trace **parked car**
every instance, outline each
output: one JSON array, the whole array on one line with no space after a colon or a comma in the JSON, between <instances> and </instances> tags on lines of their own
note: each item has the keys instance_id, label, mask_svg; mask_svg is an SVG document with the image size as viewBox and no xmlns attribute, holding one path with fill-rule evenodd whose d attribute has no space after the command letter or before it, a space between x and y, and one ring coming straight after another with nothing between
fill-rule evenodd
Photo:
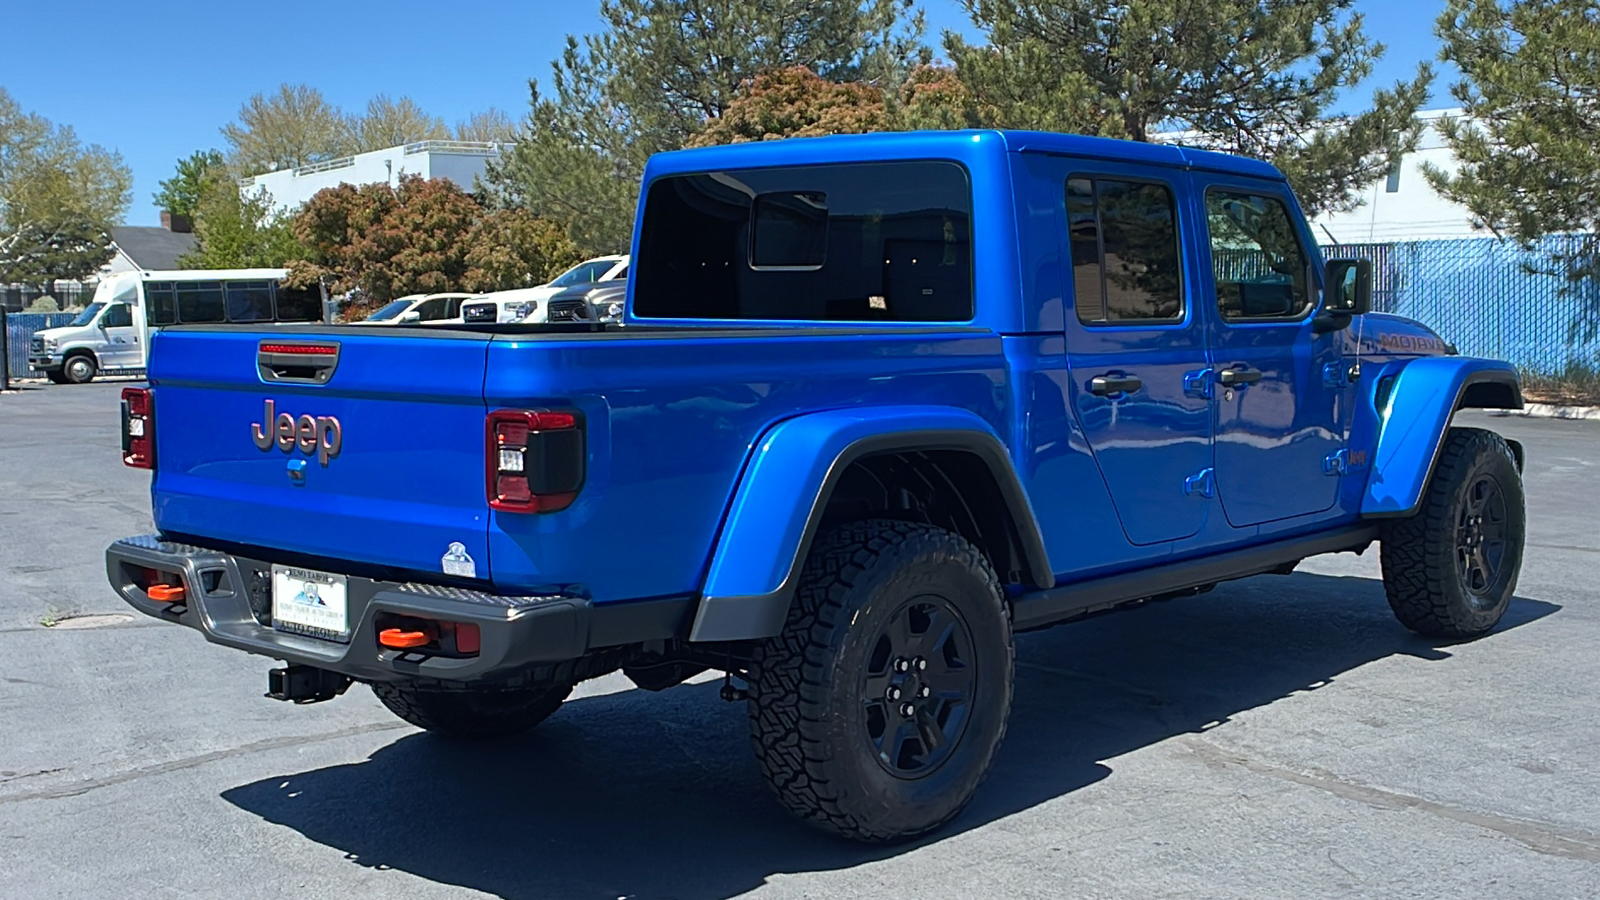
<instances>
[{"instance_id":1,"label":"parked car","mask_svg":"<svg viewBox=\"0 0 1600 900\"><path fill-rule=\"evenodd\" d=\"M647 162L623 328L394 329L360 340L320 326L165 330L155 339L148 387L123 390L123 459L151 472L155 533L114 542L105 554L110 586L136 610L230 647L288 662L268 675L269 696L299 702L329 700L361 681L399 718L440 735L478 739L519 734L554 714L578 682L619 670L646 690L663 690L710 669L727 673L722 697L745 704L759 764L780 802L804 821L848 838L881 842L927 833L952 821L982 784L1004 734L1012 701L1014 633L1200 592L1229 579L1290 572L1306 556L1380 548L1387 601L1403 627L1447 641L1479 637L1498 625L1516 588L1524 546L1523 447L1489 430L1452 423L1460 408L1520 408L1520 379L1509 363L1463 356L1420 322L1370 311L1372 268L1360 259L1323 260L1285 176L1266 163L1185 148L1033 132L968 131L879 134L740 144L659 154ZM476 756L506 779L559 777L512 754ZM162 690L200 705L208 699L177 677Z\"/></svg>"},{"instance_id":2,"label":"parked car","mask_svg":"<svg viewBox=\"0 0 1600 900\"><path fill-rule=\"evenodd\" d=\"M452 293L416 294L403 296L392 301L363 319L349 324L360 325L457 324L461 323L461 307L463 302L474 295L467 293Z\"/></svg>"},{"instance_id":3,"label":"parked car","mask_svg":"<svg viewBox=\"0 0 1600 900\"><path fill-rule=\"evenodd\" d=\"M529 304L522 321L532 323L547 321L547 304L556 294L571 288L625 279L628 271L629 257L625 255L599 257L579 263L546 284L509 293L516 293L518 300Z\"/></svg>"},{"instance_id":4,"label":"parked car","mask_svg":"<svg viewBox=\"0 0 1600 900\"><path fill-rule=\"evenodd\" d=\"M628 282L624 279L582 285L566 289L547 300L547 321L554 322L621 323Z\"/></svg>"},{"instance_id":5,"label":"parked car","mask_svg":"<svg viewBox=\"0 0 1600 900\"><path fill-rule=\"evenodd\" d=\"M515 289L474 296L463 303L461 316L466 323L520 322L533 302L526 298L524 289Z\"/></svg>"}]
</instances>

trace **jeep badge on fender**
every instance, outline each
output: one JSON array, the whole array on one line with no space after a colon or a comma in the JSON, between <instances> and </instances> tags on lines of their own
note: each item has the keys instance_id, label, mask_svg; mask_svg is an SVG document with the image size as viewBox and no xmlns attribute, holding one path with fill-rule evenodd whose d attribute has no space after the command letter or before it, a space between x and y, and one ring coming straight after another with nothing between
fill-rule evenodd
<instances>
[{"instance_id":1,"label":"jeep badge on fender","mask_svg":"<svg viewBox=\"0 0 1600 900\"><path fill-rule=\"evenodd\" d=\"M315 455L322 466L326 467L331 459L338 456L342 443L342 428L337 417L302 415L297 418L288 413L275 414L275 400L265 399L262 423L251 423L252 440L261 451L269 451L274 443L286 453L292 452L297 444L306 456Z\"/></svg>"}]
</instances>

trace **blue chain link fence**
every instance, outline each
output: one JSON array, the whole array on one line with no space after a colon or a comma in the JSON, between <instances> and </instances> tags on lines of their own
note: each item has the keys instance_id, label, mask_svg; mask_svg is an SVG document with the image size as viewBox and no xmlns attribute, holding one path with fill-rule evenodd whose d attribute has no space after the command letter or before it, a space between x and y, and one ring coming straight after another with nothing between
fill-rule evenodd
<instances>
[{"instance_id":1,"label":"blue chain link fence","mask_svg":"<svg viewBox=\"0 0 1600 900\"><path fill-rule=\"evenodd\" d=\"M1417 319L1457 346L1463 355L1503 359L1531 372L1558 374L1574 364L1591 369L1600 364L1600 289L1589 281L1571 285L1562 277L1529 270L1547 265L1551 253L1571 252L1581 237L1553 237L1531 254L1493 238L1323 246L1327 258L1366 258L1374 263L1374 309Z\"/></svg>"},{"instance_id":2,"label":"blue chain link fence","mask_svg":"<svg viewBox=\"0 0 1600 900\"><path fill-rule=\"evenodd\" d=\"M31 372L27 358L29 340L34 333L41 330L71 324L77 313L8 313L5 317L5 362L9 376L14 379L19 378L36 377L37 373Z\"/></svg>"}]
</instances>

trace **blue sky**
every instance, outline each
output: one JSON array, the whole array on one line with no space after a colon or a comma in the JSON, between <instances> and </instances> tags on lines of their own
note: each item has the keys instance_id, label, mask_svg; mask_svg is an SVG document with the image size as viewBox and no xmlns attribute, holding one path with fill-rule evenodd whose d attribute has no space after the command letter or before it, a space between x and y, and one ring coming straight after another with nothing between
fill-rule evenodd
<instances>
[{"instance_id":1,"label":"blue sky","mask_svg":"<svg viewBox=\"0 0 1600 900\"><path fill-rule=\"evenodd\" d=\"M15 3L5 15L9 51L0 55L0 83L25 109L75 128L82 139L121 151L136 180L128 224L149 225L159 221L151 196L179 159L196 150L224 146L218 129L234 118L242 102L253 93L271 91L284 82L310 84L347 111L362 110L373 94L410 95L424 108L451 123L492 105L519 117L526 109L530 76L548 82L549 62L563 50L565 34L598 30L598 0L535 0L516 3L457 0L449 3L391 0L385 4L292 0L270 4L185 0L139 3L81 0L73 3ZM1431 28L1443 0L1357 0L1370 34L1390 47L1386 57L1350 102L1358 106L1373 88L1410 75L1419 61L1434 58L1438 47ZM973 32L957 0L922 0L932 37L946 29ZM1448 105L1444 78L1435 82L1435 105Z\"/></svg>"}]
</instances>

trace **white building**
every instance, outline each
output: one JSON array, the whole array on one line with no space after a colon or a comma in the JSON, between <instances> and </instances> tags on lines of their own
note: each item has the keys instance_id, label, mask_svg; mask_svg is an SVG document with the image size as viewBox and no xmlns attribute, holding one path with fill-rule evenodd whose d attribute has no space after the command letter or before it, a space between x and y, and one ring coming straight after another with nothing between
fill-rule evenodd
<instances>
[{"instance_id":1,"label":"white building","mask_svg":"<svg viewBox=\"0 0 1600 900\"><path fill-rule=\"evenodd\" d=\"M1419 111L1418 118L1424 121L1425 129L1417 150L1405 156L1397 169L1365 191L1362 205L1348 212L1323 214L1312 221L1312 227L1318 240L1327 243L1378 243L1483 237L1490 233L1472 227L1470 214L1466 208L1439 195L1426 180L1421 168L1424 162L1453 175L1458 169L1458 163L1438 131L1437 124L1441 118L1461 116L1461 109Z\"/></svg>"},{"instance_id":2,"label":"white building","mask_svg":"<svg viewBox=\"0 0 1600 900\"><path fill-rule=\"evenodd\" d=\"M357 185L380 183L397 185L401 175L417 175L426 179L446 178L466 190L473 190L476 180L485 174L488 161L498 157L504 145L488 142L444 141L424 141L325 161L295 168L272 171L241 179L240 188L245 195L265 191L272 197L274 210L292 212L320 190L346 183Z\"/></svg>"}]
</instances>

